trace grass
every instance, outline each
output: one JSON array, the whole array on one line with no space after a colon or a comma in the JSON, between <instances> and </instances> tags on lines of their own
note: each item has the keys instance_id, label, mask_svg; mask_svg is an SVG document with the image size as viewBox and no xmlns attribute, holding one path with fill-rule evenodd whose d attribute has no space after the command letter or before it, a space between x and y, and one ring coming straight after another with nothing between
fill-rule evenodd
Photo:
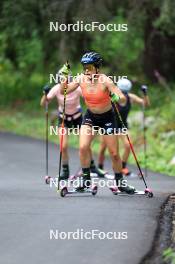
<instances>
[{"instance_id":1,"label":"grass","mask_svg":"<svg viewBox=\"0 0 175 264\"><path fill-rule=\"evenodd\" d=\"M147 129L146 133L147 137L147 151L148 157L147 162L148 168L154 171L164 173L175 177L175 165L169 165L170 161L175 154L175 135L166 136L169 132L175 131L175 124L174 120L175 106L172 98L175 98L175 92L170 96L161 95L158 102L156 100L156 96L155 91L151 91L152 95L152 105L150 109L146 110L146 114L148 117L152 117L152 122ZM38 108L38 102L37 100L31 103L20 104L14 108L7 107L0 110L0 131L9 131L20 135L24 135L36 138L43 139L45 138L45 121L44 110ZM132 123L131 138L134 143L134 147L140 163L144 168L143 136L143 129L139 126L141 125ZM69 140L70 146L78 148L78 138L75 136L70 136ZM98 153L99 145L99 141L97 138L93 145L94 152ZM58 137L54 135L49 137L49 140L55 143L58 143ZM133 117L141 108L134 108L130 116ZM135 163L131 154L128 162L132 164ZM51 105L51 109L55 109L55 105Z\"/></svg>"},{"instance_id":2,"label":"grass","mask_svg":"<svg viewBox=\"0 0 175 264\"><path fill-rule=\"evenodd\" d=\"M147 140L148 167L153 170L156 171L169 174L170 175L175 176L175 165L170 165L170 161L175 155L175 124L174 120L175 106L173 99L175 95L173 91L171 95L164 94L160 96L164 97L160 100L162 101L155 100L155 96L152 97L152 107L146 110L146 117L152 117L152 121L146 130ZM139 159L143 166L143 146L137 147L137 151ZM143 136L143 132L134 126L133 126L132 132L133 138L137 138L138 133ZM134 159L130 159L131 163Z\"/></svg>"}]
</instances>

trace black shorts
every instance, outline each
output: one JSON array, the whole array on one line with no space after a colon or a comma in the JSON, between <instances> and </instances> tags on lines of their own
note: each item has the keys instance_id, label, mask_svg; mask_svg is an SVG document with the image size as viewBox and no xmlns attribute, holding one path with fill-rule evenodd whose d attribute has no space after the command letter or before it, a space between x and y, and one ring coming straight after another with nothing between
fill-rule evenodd
<instances>
[{"instance_id":1,"label":"black shorts","mask_svg":"<svg viewBox=\"0 0 175 264\"><path fill-rule=\"evenodd\" d=\"M69 115L70 116L66 115L64 121L64 126L67 128L80 128L82 123L83 118L82 117L82 113L78 118L74 119L73 118L73 117ZM60 127L62 123L63 120L62 117L58 116L58 126Z\"/></svg>"},{"instance_id":2,"label":"black shorts","mask_svg":"<svg viewBox=\"0 0 175 264\"><path fill-rule=\"evenodd\" d=\"M94 128L96 130L98 130L98 128L102 128L105 133L103 134L114 134L116 131L116 127L117 127L115 115L113 108L112 109L104 113L100 114L96 114L92 112L88 109L87 110L84 116L82 124L85 125L87 125Z\"/></svg>"}]
</instances>

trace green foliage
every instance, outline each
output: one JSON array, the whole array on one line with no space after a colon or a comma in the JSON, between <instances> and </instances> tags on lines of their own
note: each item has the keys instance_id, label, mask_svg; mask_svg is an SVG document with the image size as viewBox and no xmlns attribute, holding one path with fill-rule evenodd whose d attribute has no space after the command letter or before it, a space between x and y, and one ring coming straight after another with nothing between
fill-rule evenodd
<instances>
[{"instance_id":1,"label":"green foliage","mask_svg":"<svg viewBox=\"0 0 175 264\"><path fill-rule=\"evenodd\" d=\"M100 10L98 1L89 0L87 5L86 0L78 1L74 0L70 1L66 0L63 5L61 0L56 1L52 0L37 1L33 0L21 0L17 1L9 0L2 0L0 8L0 62L6 63L10 62L15 69L23 72L25 76L33 71L41 72L50 70L54 71L59 64L64 62L68 58L77 64L83 52L92 48L100 52L103 56L108 70L114 74L136 76L141 78L145 75L153 80L154 74L154 69L156 69L170 80L174 78L173 71L175 63L174 42L173 38L175 33L175 4L173 0L137 1L116 1L110 1L100 0ZM128 31L120 32L111 32L107 31L103 32L72 32L49 32L49 21L57 21L61 24L75 23L79 21L87 22L98 21L102 23L128 24Z\"/></svg>"},{"instance_id":2,"label":"green foliage","mask_svg":"<svg viewBox=\"0 0 175 264\"><path fill-rule=\"evenodd\" d=\"M140 74L141 65L141 61L139 62L141 54L144 48L143 35L143 29L140 27L135 27L134 24L127 24L128 30L126 31L114 31L96 32L96 33L93 39L92 46L93 49L99 51L102 55L107 65L110 65L114 70L113 74L118 72L118 75L126 75L131 74L135 75L136 72ZM112 21L108 21L108 23L117 24L126 24L127 19L123 16L123 12L120 9L116 16Z\"/></svg>"},{"instance_id":3,"label":"green foliage","mask_svg":"<svg viewBox=\"0 0 175 264\"><path fill-rule=\"evenodd\" d=\"M147 162L148 168L158 172L167 173L173 176L175 175L175 166L170 164L171 159L175 156L175 136L169 136L167 133L175 131L174 115L175 111L175 105L173 99L175 95L175 92L172 92L170 96L167 92L161 88L157 86L151 86L150 84L149 93L151 101L151 107L146 109L146 117L152 117L154 121L149 126L146 131L147 143ZM135 150L142 167L146 166L144 162L143 141L143 133L142 129L139 124L132 126L131 133L132 138L135 143ZM133 107L134 111L130 114L134 116L135 111L142 110L138 107ZM135 164L134 158L130 154L129 162ZM136 144L139 139L142 143L140 144Z\"/></svg>"},{"instance_id":4,"label":"green foliage","mask_svg":"<svg viewBox=\"0 0 175 264\"><path fill-rule=\"evenodd\" d=\"M44 84L46 81L42 75L38 73L32 74L25 78L24 77L22 72L12 72L14 73L10 74L7 72L3 72L3 74L0 74L0 84L1 90L0 105L3 106L11 105L12 106L18 106L18 104L22 104L25 102L30 102L30 101L35 99L39 100L42 94L42 88Z\"/></svg>"},{"instance_id":5,"label":"green foliage","mask_svg":"<svg viewBox=\"0 0 175 264\"><path fill-rule=\"evenodd\" d=\"M43 67L43 56L42 43L40 39L38 37L36 32L33 32L30 40L23 40L22 44L22 46L20 42L18 43L17 44L17 61L20 72L21 71L29 73L33 72L42 71Z\"/></svg>"},{"instance_id":6,"label":"green foliage","mask_svg":"<svg viewBox=\"0 0 175 264\"><path fill-rule=\"evenodd\" d=\"M175 1L173 0L163 0L160 9L160 15L154 23L154 26L159 29L165 33L167 33L173 36L175 33L175 11L174 13L175 7Z\"/></svg>"},{"instance_id":7,"label":"green foliage","mask_svg":"<svg viewBox=\"0 0 175 264\"><path fill-rule=\"evenodd\" d=\"M164 261L168 261L169 263L169 260L171 264L175 264L175 251L171 248L169 248L165 250L164 249L163 256Z\"/></svg>"}]
</instances>

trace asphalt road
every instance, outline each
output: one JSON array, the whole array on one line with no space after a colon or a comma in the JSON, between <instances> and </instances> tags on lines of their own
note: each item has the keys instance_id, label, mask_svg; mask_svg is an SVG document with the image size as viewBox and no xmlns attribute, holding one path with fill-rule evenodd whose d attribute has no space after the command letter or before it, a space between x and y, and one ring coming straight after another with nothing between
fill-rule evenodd
<instances>
[{"instance_id":1,"label":"asphalt road","mask_svg":"<svg viewBox=\"0 0 175 264\"><path fill-rule=\"evenodd\" d=\"M106 188L101 188L96 196L85 195L61 198L54 188L44 184L44 142L24 137L15 136L10 134L0 133L0 263L5 264L52 264L61 263L90 264L103 263L127 264L125 263L135 264L139 263L142 257L147 253L151 246L157 224L157 217L160 211L160 207L168 194L174 191L175 183L175 177L170 177L153 173L149 173L148 179L148 185L154 190L154 198L150 199L145 197L132 196L122 197L115 196ZM87 231L98 230L102 232L127 232L127 239L97 239L92 240L78 239L50 239L50 231L57 232L69 232L77 231L77 229ZM58 161L59 155L57 146L53 144L49 144L50 159L49 164L50 175L55 176L58 172ZM78 154L77 150L70 150L71 169L73 173L79 167ZM130 183L140 189L144 189L143 181L136 179L131 179ZM110 171L110 161L105 162Z\"/></svg>"}]
</instances>

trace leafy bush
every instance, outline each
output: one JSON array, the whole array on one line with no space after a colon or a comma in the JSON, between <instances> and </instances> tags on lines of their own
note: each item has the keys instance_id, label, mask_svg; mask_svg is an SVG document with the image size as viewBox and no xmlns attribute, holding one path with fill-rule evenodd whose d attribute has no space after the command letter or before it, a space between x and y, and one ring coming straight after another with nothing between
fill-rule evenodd
<instances>
[{"instance_id":1,"label":"leafy bush","mask_svg":"<svg viewBox=\"0 0 175 264\"><path fill-rule=\"evenodd\" d=\"M133 24L128 24L128 31L112 31L96 32L93 36L92 48L97 51L101 53L106 63L110 66L112 65L114 72L120 75L134 75L140 73L141 75L141 60L139 63L139 59L144 48L143 36L142 27L137 27ZM112 21L108 21L108 23L119 24L125 24L127 21L123 14L122 10L118 10L116 17Z\"/></svg>"},{"instance_id":2,"label":"leafy bush","mask_svg":"<svg viewBox=\"0 0 175 264\"><path fill-rule=\"evenodd\" d=\"M171 264L175 264L175 251L171 248L167 248L169 249L164 250L163 255L164 261L170 261Z\"/></svg>"}]
</instances>

